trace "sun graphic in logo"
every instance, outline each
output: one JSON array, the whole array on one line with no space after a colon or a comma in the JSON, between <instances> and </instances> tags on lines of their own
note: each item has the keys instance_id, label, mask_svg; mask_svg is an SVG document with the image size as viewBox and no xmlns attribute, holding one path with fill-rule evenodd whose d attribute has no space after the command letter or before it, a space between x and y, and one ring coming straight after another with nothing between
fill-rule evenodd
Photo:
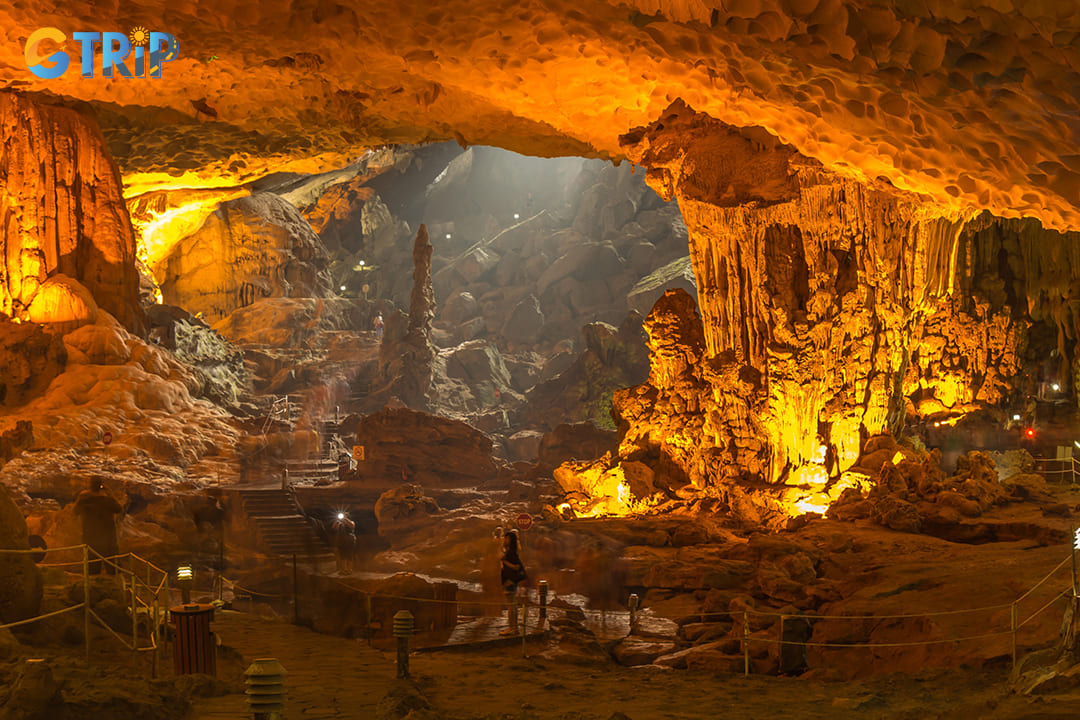
<instances>
[{"instance_id":1,"label":"sun graphic in logo","mask_svg":"<svg viewBox=\"0 0 1080 720\"><path fill-rule=\"evenodd\" d=\"M144 46L148 44L150 34L148 30L141 26L136 26L129 34L129 38L134 46Z\"/></svg>"}]
</instances>

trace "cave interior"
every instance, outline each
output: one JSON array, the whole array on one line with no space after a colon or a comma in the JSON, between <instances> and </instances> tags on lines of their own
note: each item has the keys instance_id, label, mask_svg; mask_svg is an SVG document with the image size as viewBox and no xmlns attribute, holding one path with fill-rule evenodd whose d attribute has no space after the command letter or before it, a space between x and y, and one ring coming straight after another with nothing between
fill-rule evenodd
<instances>
[{"instance_id":1,"label":"cave interior","mask_svg":"<svg viewBox=\"0 0 1080 720\"><path fill-rule=\"evenodd\" d=\"M1080 407L1080 18L1070 0L619 0L425 3L285 2L102 5L81 1L0 6L0 356L0 718L238 717L246 671L279 660L290 673L288 712L363 718L682 718L770 716L781 704L802 717L954 717L1063 717L1080 710L1075 547ZM421 681L393 680L398 611L410 611ZM182 627L213 614L218 647L192 671ZM315 676L310 645L353 674ZM508 546L519 547L527 578L507 581ZM752 699L712 682L742 676ZM643 668L674 670L634 691ZM557 678L539 688L538 666Z\"/></svg>"}]
</instances>

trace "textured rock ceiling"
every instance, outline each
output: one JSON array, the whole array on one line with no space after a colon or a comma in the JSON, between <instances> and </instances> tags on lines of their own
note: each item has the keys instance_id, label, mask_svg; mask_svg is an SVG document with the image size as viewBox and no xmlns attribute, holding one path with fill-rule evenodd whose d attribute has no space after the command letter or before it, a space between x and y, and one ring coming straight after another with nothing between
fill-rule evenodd
<instances>
[{"instance_id":1,"label":"textured rock ceiling","mask_svg":"<svg viewBox=\"0 0 1080 720\"><path fill-rule=\"evenodd\" d=\"M125 177L129 196L160 183L229 184L270 168L317 169L339 165L372 143L448 138L497 145L525 153L620 156L618 135L655 120L676 97L714 118L736 126L762 126L824 166L865 179L883 178L953 209L988 208L1002 216L1035 215L1053 228L1080 228L1080 72L1076 0L638 0L627 4L597 0L480 2L415 0L408 2L239 2L235 0L156 1L149 3L36 2L0 5L0 78L24 89L47 91L94 102ZM173 33L180 41L181 58L167 65L162 80L83 80L74 67L60 80L39 81L24 68L23 42L36 27L55 26L63 30L126 30L138 25ZM217 112L217 119L195 118L191 101L202 99Z\"/></svg>"}]
</instances>

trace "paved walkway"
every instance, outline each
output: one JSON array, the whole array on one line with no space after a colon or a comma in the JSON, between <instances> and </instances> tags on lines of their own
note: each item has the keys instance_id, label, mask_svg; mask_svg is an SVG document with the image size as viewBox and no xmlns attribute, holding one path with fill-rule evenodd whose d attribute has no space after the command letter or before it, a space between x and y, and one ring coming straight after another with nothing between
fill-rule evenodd
<instances>
[{"instance_id":1,"label":"paved walkway","mask_svg":"<svg viewBox=\"0 0 1080 720\"><path fill-rule=\"evenodd\" d=\"M374 717L377 703L385 694L396 673L394 658L367 646L366 642L319 634L278 619L267 619L241 612L217 611L212 629L221 638L222 644L233 648L242 654L247 665L256 658L274 657L287 671L286 717L295 720ZM197 700L191 720L213 720L251 718L244 694L235 694L222 697ZM221 677L230 681L237 679Z\"/></svg>"}]
</instances>

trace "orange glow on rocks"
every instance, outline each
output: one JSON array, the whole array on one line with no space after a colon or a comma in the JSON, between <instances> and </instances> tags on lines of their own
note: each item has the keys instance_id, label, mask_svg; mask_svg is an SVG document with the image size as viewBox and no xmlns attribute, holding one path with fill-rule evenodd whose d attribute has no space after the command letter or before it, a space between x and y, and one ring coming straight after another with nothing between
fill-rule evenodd
<instances>
[{"instance_id":1,"label":"orange glow on rocks","mask_svg":"<svg viewBox=\"0 0 1080 720\"><path fill-rule=\"evenodd\" d=\"M220 189L196 189L183 187L167 189L145 196L129 199L127 203L137 239L137 258L154 274L156 283L157 267L181 239L196 231L221 202L248 195L248 190L224 186Z\"/></svg>"}]
</instances>

